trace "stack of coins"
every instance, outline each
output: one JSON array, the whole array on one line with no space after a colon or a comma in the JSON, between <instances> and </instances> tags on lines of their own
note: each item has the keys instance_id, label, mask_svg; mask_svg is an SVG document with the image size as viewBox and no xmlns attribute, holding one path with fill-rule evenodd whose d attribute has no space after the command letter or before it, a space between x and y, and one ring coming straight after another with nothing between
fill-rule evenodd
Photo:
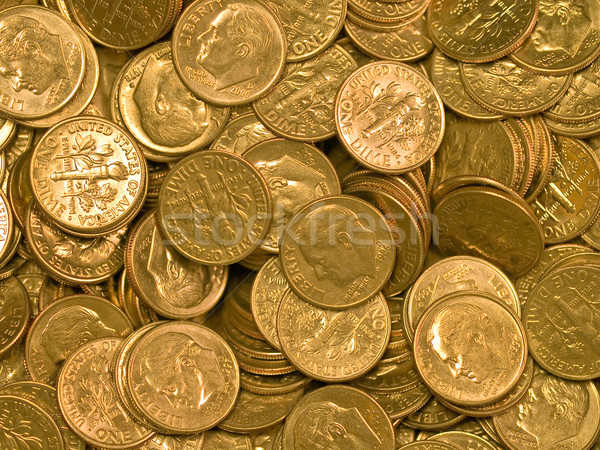
<instances>
[{"instance_id":1,"label":"stack of coins","mask_svg":"<svg viewBox=\"0 0 600 450\"><path fill-rule=\"evenodd\" d=\"M592 0L315 0L174 0L170 1L6 0L0 6L0 448L9 450L116 449L172 450L211 449L599 449L600 423L600 217L600 6Z\"/></svg>"}]
</instances>

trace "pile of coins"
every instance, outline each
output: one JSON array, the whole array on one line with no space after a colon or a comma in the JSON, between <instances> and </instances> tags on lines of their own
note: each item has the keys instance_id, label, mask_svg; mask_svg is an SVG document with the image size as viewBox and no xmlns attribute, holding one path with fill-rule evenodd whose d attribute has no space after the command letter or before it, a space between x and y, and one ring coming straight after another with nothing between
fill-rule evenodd
<instances>
[{"instance_id":1,"label":"pile of coins","mask_svg":"<svg viewBox=\"0 0 600 450\"><path fill-rule=\"evenodd\" d=\"M172 0L168 1L8 0L0 3L0 448L10 450L140 449L151 450L228 449L473 449L600 449L600 139L600 6L592 0Z\"/></svg>"}]
</instances>

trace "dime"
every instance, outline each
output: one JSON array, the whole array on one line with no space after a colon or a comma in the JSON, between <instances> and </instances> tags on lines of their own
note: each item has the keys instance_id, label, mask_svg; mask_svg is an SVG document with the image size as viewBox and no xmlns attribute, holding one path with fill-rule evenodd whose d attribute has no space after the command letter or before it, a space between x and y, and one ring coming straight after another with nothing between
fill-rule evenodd
<instances>
[{"instance_id":1,"label":"dime","mask_svg":"<svg viewBox=\"0 0 600 450\"><path fill-rule=\"evenodd\" d=\"M2 10L10 8L15 6L28 5L36 5L38 4L38 0L5 0L0 7L0 10Z\"/></svg>"},{"instance_id":2,"label":"dime","mask_svg":"<svg viewBox=\"0 0 600 450\"><path fill-rule=\"evenodd\" d=\"M247 150L254 145L277 137L267 129L259 120L253 112L251 112L230 120L222 131L214 140L211 145L211 149L229 151L239 155L243 154Z\"/></svg>"},{"instance_id":3,"label":"dime","mask_svg":"<svg viewBox=\"0 0 600 450\"><path fill-rule=\"evenodd\" d=\"M261 395L277 395L299 390L312 382L311 378L305 376L297 371L287 374L271 376L254 374L243 370L240 371L241 389Z\"/></svg>"},{"instance_id":4,"label":"dime","mask_svg":"<svg viewBox=\"0 0 600 450\"><path fill-rule=\"evenodd\" d=\"M420 408L428 401L431 396L431 392L423 383L418 386L408 391L401 390L384 393L366 390L366 393L378 402L392 420L402 418Z\"/></svg>"},{"instance_id":5,"label":"dime","mask_svg":"<svg viewBox=\"0 0 600 450\"><path fill-rule=\"evenodd\" d=\"M165 429L177 434L188 434L197 433L209 429L223 420L233 408L239 391L239 369L234 354L222 338L206 327L190 322L170 322L156 327L146 333L132 348L128 368L127 382L134 403L150 422L160 429Z\"/></svg>"},{"instance_id":6,"label":"dime","mask_svg":"<svg viewBox=\"0 0 600 450\"><path fill-rule=\"evenodd\" d=\"M122 119L135 138L145 146L168 157L181 157L208 145L226 124L230 109L207 104L195 96L183 83L177 74L173 66L171 46L168 42L152 46L133 59L120 81L119 92L119 106Z\"/></svg>"},{"instance_id":7,"label":"dime","mask_svg":"<svg viewBox=\"0 0 600 450\"><path fill-rule=\"evenodd\" d=\"M28 380L29 379L25 365L24 352L24 345L22 342L12 347L4 353L0 359L0 384L2 385L13 382Z\"/></svg>"},{"instance_id":8,"label":"dime","mask_svg":"<svg viewBox=\"0 0 600 450\"><path fill-rule=\"evenodd\" d=\"M81 85L85 72L85 50L77 30L60 15L45 8L34 6L22 6L14 9L0 12L0 38L4 44L0 50L0 90L3 94L3 100L0 104L0 113L20 119L34 119L49 115L57 111L69 101Z\"/></svg>"},{"instance_id":9,"label":"dime","mask_svg":"<svg viewBox=\"0 0 600 450\"><path fill-rule=\"evenodd\" d=\"M75 294L61 299L51 304L40 313L29 329L26 340L25 351L25 359L30 377L35 381L50 384L54 383L60 367L71 353L85 343L93 339L112 336L127 336L132 330L131 325L123 312L105 299L89 295Z\"/></svg>"},{"instance_id":10,"label":"dime","mask_svg":"<svg viewBox=\"0 0 600 450\"><path fill-rule=\"evenodd\" d=\"M252 442L249 436L235 433L230 433L226 431L217 429L207 430L204 434L204 442L201 448L205 448L209 449L214 448L215 450L223 448L239 450L253 450Z\"/></svg>"},{"instance_id":11,"label":"dime","mask_svg":"<svg viewBox=\"0 0 600 450\"><path fill-rule=\"evenodd\" d=\"M334 444L339 448L357 448L378 450L394 448L394 433L390 420L383 409L368 395L354 388L347 386L326 386L311 392L303 397L293 409L286 420L283 430L283 449L302 449L331 448Z\"/></svg>"},{"instance_id":12,"label":"dime","mask_svg":"<svg viewBox=\"0 0 600 450\"><path fill-rule=\"evenodd\" d=\"M168 30L171 9L174 2L165 0L155 1L143 8L129 2L109 2L100 4L93 0L66 0L65 6L79 26L96 42L107 47L125 50L131 50L143 47L162 37Z\"/></svg>"},{"instance_id":13,"label":"dime","mask_svg":"<svg viewBox=\"0 0 600 450\"><path fill-rule=\"evenodd\" d=\"M138 447L138 450L177 450L181 449L190 450L200 450L210 445L208 440L206 438L204 433L188 436L176 436L159 434L155 434L154 436Z\"/></svg>"},{"instance_id":14,"label":"dime","mask_svg":"<svg viewBox=\"0 0 600 450\"><path fill-rule=\"evenodd\" d=\"M519 319L505 306L487 294L460 292L445 297L428 308L416 327L414 341L415 361L420 374L433 393L441 398L458 405L471 406L478 406L498 400L508 394L523 373L527 359L527 343L523 327Z\"/></svg>"},{"instance_id":15,"label":"dime","mask_svg":"<svg viewBox=\"0 0 600 450\"><path fill-rule=\"evenodd\" d=\"M68 284L87 283L94 284L108 279L123 267L126 228L122 228L109 234L92 238L77 237L64 232L56 227L45 217L41 215L36 205L31 204L25 229L30 249L37 260L51 275Z\"/></svg>"},{"instance_id":16,"label":"dime","mask_svg":"<svg viewBox=\"0 0 600 450\"><path fill-rule=\"evenodd\" d=\"M272 252L279 252L279 242L285 228L293 216L306 205L319 198L339 195L341 191L339 180L333 166L322 152L310 144L293 142L283 139L273 139L256 144L243 154L243 158L253 164L258 171L264 178L271 194L273 215L272 224L260 248Z\"/></svg>"},{"instance_id":17,"label":"dime","mask_svg":"<svg viewBox=\"0 0 600 450\"><path fill-rule=\"evenodd\" d=\"M65 419L74 432L89 444L106 449L119 449L131 447L143 443L155 433L134 421L118 397L110 369L110 362L123 339L114 337L105 337L88 342L73 352L64 363L58 377L57 392L60 409Z\"/></svg>"},{"instance_id":18,"label":"dime","mask_svg":"<svg viewBox=\"0 0 600 450\"><path fill-rule=\"evenodd\" d=\"M59 429L49 414L32 402L25 399L10 395L0 395L0 447L7 449L28 449L41 448L51 450L63 450L65 446Z\"/></svg>"},{"instance_id":19,"label":"dime","mask_svg":"<svg viewBox=\"0 0 600 450\"><path fill-rule=\"evenodd\" d=\"M42 211L59 227L71 233L84 236L95 236L117 230L132 219L141 209L147 190L147 168L145 159L138 148L125 131L113 123L98 117L76 117L62 122L49 130L37 145L32 155L30 174L34 196Z\"/></svg>"},{"instance_id":20,"label":"dime","mask_svg":"<svg viewBox=\"0 0 600 450\"><path fill-rule=\"evenodd\" d=\"M329 382L341 382L357 378L370 370L382 356L389 340L391 327L389 310L383 296L379 294L366 303L339 311L327 310L316 307L297 297L292 291L288 291L280 305L277 320L277 331L283 352L296 368L311 378Z\"/></svg>"},{"instance_id":21,"label":"dime","mask_svg":"<svg viewBox=\"0 0 600 450\"><path fill-rule=\"evenodd\" d=\"M400 23L407 24L415 20L424 13L430 2L429 0L410 0L390 3L372 0L349 0L348 4L349 12L353 12L357 15L369 21L378 23L391 24Z\"/></svg>"},{"instance_id":22,"label":"dime","mask_svg":"<svg viewBox=\"0 0 600 450\"><path fill-rule=\"evenodd\" d=\"M361 67L348 77L340 89L336 100L335 115L337 129L342 142L352 156L365 166L377 171L395 174L409 171L423 164L431 158L441 143L444 132L444 112L441 98L429 80L416 70L402 63L378 61Z\"/></svg>"},{"instance_id":23,"label":"dime","mask_svg":"<svg viewBox=\"0 0 600 450\"><path fill-rule=\"evenodd\" d=\"M183 159L172 168L162 185L159 195L158 219L161 229L175 249L188 258L199 263L211 265L222 265L234 263L246 257L259 246L268 232L271 221L271 198L264 178L251 164L235 154L228 152L210 150L195 153Z\"/></svg>"},{"instance_id":24,"label":"dime","mask_svg":"<svg viewBox=\"0 0 600 450\"><path fill-rule=\"evenodd\" d=\"M534 377L528 391L518 404L512 407L507 412L493 416L493 423L503 443L513 450L520 450L524 448L538 449L567 448L589 448L598 436L600 416L600 404L598 391L592 382L581 382L567 381L539 370Z\"/></svg>"},{"instance_id":25,"label":"dime","mask_svg":"<svg viewBox=\"0 0 600 450\"><path fill-rule=\"evenodd\" d=\"M17 126L15 122L8 119L0 118L0 151L1 151L8 147L12 143L17 131Z\"/></svg>"},{"instance_id":26,"label":"dime","mask_svg":"<svg viewBox=\"0 0 600 450\"><path fill-rule=\"evenodd\" d=\"M533 147L536 154L535 163L531 183L525 195L525 200L529 202L534 198L538 196L545 187L550 177L555 157L555 146L554 139L545 121L539 115L523 119L523 123L531 127L531 131L533 135Z\"/></svg>"},{"instance_id":27,"label":"dime","mask_svg":"<svg viewBox=\"0 0 600 450\"><path fill-rule=\"evenodd\" d=\"M568 379L577 380L586 380L598 377L600 373L600 353L597 333L593 332L598 316L595 307L597 295L594 286L600 282L600 269L593 267L574 266L555 270L536 285L531 292L523 313L523 319L531 353L538 363L552 374Z\"/></svg>"},{"instance_id":28,"label":"dime","mask_svg":"<svg viewBox=\"0 0 600 450\"><path fill-rule=\"evenodd\" d=\"M0 354L4 353L19 341L26 331L29 321L30 311L29 296L23 284L13 275L0 281L0 317L4 318L0 325Z\"/></svg>"},{"instance_id":29,"label":"dime","mask_svg":"<svg viewBox=\"0 0 600 450\"><path fill-rule=\"evenodd\" d=\"M460 0L433 0L428 10L428 22L431 36L439 49L452 58L463 62L483 62L498 59L511 52L522 44L535 26L538 14L538 0L515 0L497 1L489 0L482 2L466 3Z\"/></svg>"},{"instance_id":30,"label":"dime","mask_svg":"<svg viewBox=\"0 0 600 450\"><path fill-rule=\"evenodd\" d=\"M0 190L0 261L5 263L8 262L7 258L10 258L11 246L13 236L15 233L15 226L13 214L5 193Z\"/></svg>"},{"instance_id":31,"label":"dime","mask_svg":"<svg viewBox=\"0 0 600 450\"><path fill-rule=\"evenodd\" d=\"M281 81L265 96L256 101L253 106L257 116L272 132L280 136L295 140L312 142L325 140L335 135L335 126L334 107L335 96L343 82L357 67L355 60L340 45L334 44L325 51L310 59L299 63L288 65Z\"/></svg>"},{"instance_id":32,"label":"dime","mask_svg":"<svg viewBox=\"0 0 600 450\"><path fill-rule=\"evenodd\" d=\"M206 313L215 306L224 292L228 277L228 267L218 266L205 266L185 258L174 249L165 244L156 223L155 214L151 212L138 222L129 237L125 258L128 279L137 294L154 310L164 317L179 319L191 318Z\"/></svg>"},{"instance_id":33,"label":"dime","mask_svg":"<svg viewBox=\"0 0 600 450\"><path fill-rule=\"evenodd\" d=\"M476 448L479 450L496 450L496 447L492 444L484 439L474 434L458 431L447 431L435 435L428 439L432 441L444 442L456 448L467 449Z\"/></svg>"},{"instance_id":34,"label":"dime","mask_svg":"<svg viewBox=\"0 0 600 450\"><path fill-rule=\"evenodd\" d=\"M3 152L5 156L6 167L10 170L18 157L32 147L35 131L34 129L23 125L18 125L15 137L8 147L5 148Z\"/></svg>"},{"instance_id":35,"label":"dime","mask_svg":"<svg viewBox=\"0 0 600 450\"><path fill-rule=\"evenodd\" d=\"M581 139L598 136L600 135L600 118L589 121L573 123L567 122L558 122L545 116L544 120L548 128L554 133L558 135Z\"/></svg>"},{"instance_id":36,"label":"dime","mask_svg":"<svg viewBox=\"0 0 600 450\"><path fill-rule=\"evenodd\" d=\"M568 1L562 4L551 0L539 0L539 17L534 29L524 44L510 56L519 65L533 72L545 74L556 75L571 73L581 69L595 60L600 53L600 48L597 44L600 31L600 16L596 13L597 6L593 0Z\"/></svg>"},{"instance_id":37,"label":"dime","mask_svg":"<svg viewBox=\"0 0 600 450\"><path fill-rule=\"evenodd\" d=\"M480 104L491 111L508 116L520 116L531 115L550 108L561 99L571 84L572 78L571 74L562 76L542 75L537 75L520 68L507 58L483 64L460 64L460 70L466 91Z\"/></svg>"},{"instance_id":38,"label":"dime","mask_svg":"<svg viewBox=\"0 0 600 450\"><path fill-rule=\"evenodd\" d=\"M320 308L342 309L365 302L380 290L390 277L395 261L395 249L392 235L384 218L379 211L364 200L348 196L335 196L312 202L295 215L286 228L280 244L280 262L285 275L292 289L302 298Z\"/></svg>"},{"instance_id":39,"label":"dime","mask_svg":"<svg viewBox=\"0 0 600 450\"><path fill-rule=\"evenodd\" d=\"M453 450L458 448L450 444L443 442L431 441L428 439L426 440L419 440L415 442L410 443L399 448L399 450Z\"/></svg>"},{"instance_id":40,"label":"dime","mask_svg":"<svg viewBox=\"0 0 600 450\"><path fill-rule=\"evenodd\" d=\"M556 155L551 178L542 192L532 203L532 207L544 231L544 236L547 243L563 243L579 235L593 224L600 207L600 161L594 151L581 141L570 138L558 136L556 140Z\"/></svg>"},{"instance_id":41,"label":"dime","mask_svg":"<svg viewBox=\"0 0 600 450\"><path fill-rule=\"evenodd\" d=\"M178 21L173 31L173 59L175 67L185 84L199 97L208 102L223 105L237 105L248 103L261 97L278 79L283 71L286 52L285 32L272 10L259 0L197 0L188 7Z\"/></svg>"},{"instance_id":42,"label":"dime","mask_svg":"<svg viewBox=\"0 0 600 450\"><path fill-rule=\"evenodd\" d=\"M346 14L347 2L343 0L304 2L297 0L269 0L265 2L273 9L282 24L287 43L287 61L292 62L308 59L321 53L332 44L342 28Z\"/></svg>"},{"instance_id":43,"label":"dime","mask_svg":"<svg viewBox=\"0 0 600 450\"><path fill-rule=\"evenodd\" d=\"M411 338L418 323L426 309L435 302L448 294L459 291L475 291L487 293L493 296L510 308L517 316L521 316L521 307L513 284L498 268L482 259L468 256L454 256L440 261L426 269L412 286L407 296L404 304L406 331Z\"/></svg>"},{"instance_id":44,"label":"dime","mask_svg":"<svg viewBox=\"0 0 600 450\"><path fill-rule=\"evenodd\" d=\"M449 409L438 401L437 397L431 397L427 404L419 410L411 414L404 419L403 423L411 427L423 430L439 430L448 428L464 420L465 416Z\"/></svg>"}]
</instances>

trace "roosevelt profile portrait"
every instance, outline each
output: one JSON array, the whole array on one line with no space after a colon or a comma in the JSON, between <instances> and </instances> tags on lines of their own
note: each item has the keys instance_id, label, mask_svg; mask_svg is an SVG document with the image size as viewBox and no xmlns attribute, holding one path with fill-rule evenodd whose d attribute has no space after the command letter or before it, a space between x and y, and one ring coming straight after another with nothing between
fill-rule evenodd
<instances>
[{"instance_id":1,"label":"roosevelt profile portrait","mask_svg":"<svg viewBox=\"0 0 600 450\"><path fill-rule=\"evenodd\" d=\"M196 62L215 78L216 90L221 90L234 85L257 78L262 65L267 61L274 48L273 30L266 17L257 10L249 6L238 4L230 4L220 11L211 22L208 28L200 33L197 38L199 46Z\"/></svg>"},{"instance_id":2,"label":"roosevelt profile portrait","mask_svg":"<svg viewBox=\"0 0 600 450\"><path fill-rule=\"evenodd\" d=\"M61 37L57 34L50 33L41 23L34 19L17 15L13 15L0 21L0 76L9 80L11 85L15 92L25 89L36 95L40 95L48 91L54 97L61 97L62 90L71 84L64 82L70 78L68 66L66 61Z\"/></svg>"},{"instance_id":3,"label":"roosevelt profile portrait","mask_svg":"<svg viewBox=\"0 0 600 450\"><path fill-rule=\"evenodd\" d=\"M150 139L155 143L162 146L171 147L185 146L201 136L208 126L208 113L207 105L193 94L183 83L177 74L171 61L158 61L153 55L148 58L147 64L133 93L133 99L139 111L141 127Z\"/></svg>"}]
</instances>

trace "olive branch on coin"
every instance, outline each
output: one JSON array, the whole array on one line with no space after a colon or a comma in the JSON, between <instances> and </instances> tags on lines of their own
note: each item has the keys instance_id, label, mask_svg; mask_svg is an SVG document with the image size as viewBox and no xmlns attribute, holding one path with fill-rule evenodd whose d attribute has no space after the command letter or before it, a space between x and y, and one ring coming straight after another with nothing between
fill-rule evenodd
<instances>
[{"instance_id":1,"label":"olive branch on coin","mask_svg":"<svg viewBox=\"0 0 600 450\"><path fill-rule=\"evenodd\" d=\"M0 426L0 441L7 445L7 448L18 450L43 450L42 440L38 437L30 434L32 424L30 420L26 420L20 413L14 413L13 415L7 416Z\"/></svg>"}]
</instances>

